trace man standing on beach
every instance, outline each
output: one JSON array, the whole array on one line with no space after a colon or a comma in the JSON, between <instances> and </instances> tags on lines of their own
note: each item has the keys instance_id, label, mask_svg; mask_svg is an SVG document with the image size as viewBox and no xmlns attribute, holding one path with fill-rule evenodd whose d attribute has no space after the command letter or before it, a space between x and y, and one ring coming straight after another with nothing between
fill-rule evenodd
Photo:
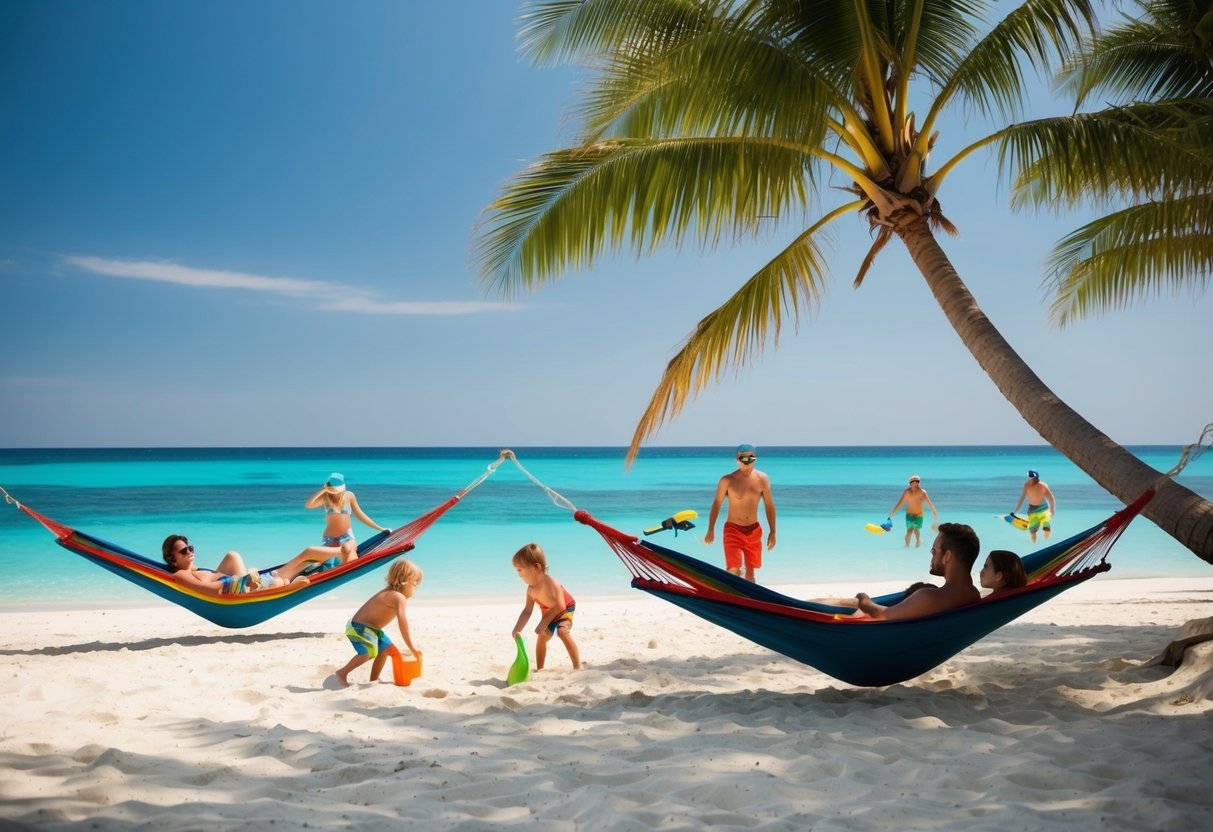
<instances>
[{"instance_id":1,"label":"man standing on beach","mask_svg":"<svg viewBox=\"0 0 1213 832\"><path fill-rule=\"evenodd\" d=\"M1011 514L1017 512L1022 504L1027 500L1027 523L1031 541L1035 543L1038 530L1042 530L1046 541L1051 535L1051 518L1056 512L1056 504L1054 496L1047 484L1040 481L1038 472L1030 469L1027 473L1028 478L1024 485L1019 498Z\"/></svg>"},{"instance_id":2,"label":"man standing on beach","mask_svg":"<svg viewBox=\"0 0 1213 832\"><path fill-rule=\"evenodd\" d=\"M889 519L905 503L905 519L906 523L905 546L909 547L912 535L915 547L919 547L921 542L921 532L925 513L923 507L924 501L931 509L934 519L938 522L938 513L933 503L925 490L920 487L921 478L917 475L912 475L908 482L908 487L904 489L898 501L888 515Z\"/></svg>"},{"instance_id":3,"label":"man standing on beach","mask_svg":"<svg viewBox=\"0 0 1213 832\"><path fill-rule=\"evenodd\" d=\"M772 549L776 546L776 513L769 476L753 467L757 459L754 445L742 444L736 450L737 470L722 477L719 481L711 508L704 543L711 544L714 540L714 529L723 502L728 499L727 519L722 528L726 570L735 575L743 575L747 580L755 581L755 571L762 566L762 528L758 520L758 502L763 501L769 532L765 548Z\"/></svg>"},{"instance_id":4,"label":"man standing on beach","mask_svg":"<svg viewBox=\"0 0 1213 832\"><path fill-rule=\"evenodd\" d=\"M867 593L858 593L856 597L858 609L873 619L898 620L917 618L980 601L980 593L973 584L971 572L980 550L979 538L969 525L954 523L943 523L930 550L931 558L929 570L932 575L943 577L945 581L942 587L927 586L907 595L901 602L888 607L875 603Z\"/></svg>"}]
</instances>

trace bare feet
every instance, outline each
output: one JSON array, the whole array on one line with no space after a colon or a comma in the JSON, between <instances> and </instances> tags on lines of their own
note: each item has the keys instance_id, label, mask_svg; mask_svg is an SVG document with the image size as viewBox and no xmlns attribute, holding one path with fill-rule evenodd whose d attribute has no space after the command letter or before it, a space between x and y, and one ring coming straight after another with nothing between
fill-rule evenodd
<instances>
[{"instance_id":1,"label":"bare feet","mask_svg":"<svg viewBox=\"0 0 1213 832\"><path fill-rule=\"evenodd\" d=\"M349 687L350 685L347 678L347 674L339 670L334 673L335 678L338 680L339 684L343 687Z\"/></svg>"},{"instance_id":2,"label":"bare feet","mask_svg":"<svg viewBox=\"0 0 1213 832\"><path fill-rule=\"evenodd\" d=\"M302 586L310 584L310 580L307 576L299 575L294 578L290 583L292 585Z\"/></svg>"}]
</instances>

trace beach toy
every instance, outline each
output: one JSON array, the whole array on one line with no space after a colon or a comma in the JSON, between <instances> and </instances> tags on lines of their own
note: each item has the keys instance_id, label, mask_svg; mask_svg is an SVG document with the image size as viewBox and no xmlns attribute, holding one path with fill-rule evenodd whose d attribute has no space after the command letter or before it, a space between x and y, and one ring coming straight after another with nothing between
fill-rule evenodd
<instances>
[{"instance_id":1,"label":"beach toy","mask_svg":"<svg viewBox=\"0 0 1213 832\"><path fill-rule=\"evenodd\" d=\"M881 524L867 523L864 528L869 532L880 535L891 531L893 525L890 518L886 518L885 522Z\"/></svg>"},{"instance_id":2,"label":"beach toy","mask_svg":"<svg viewBox=\"0 0 1213 832\"><path fill-rule=\"evenodd\" d=\"M648 528L643 530L643 534L647 536L653 534L666 530L671 529L675 530L675 537L679 531L687 531L695 527L690 521L698 516L696 511L692 510L684 510L673 515L664 520L657 526Z\"/></svg>"},{"instance_id":3,"label":"beach toy","mask_svg":"<svg viewBox=\"0 0 1213 832\"><path fill-rule=\"evenodd\" d=\"M1011 513L1002 517L1007 523L1021 530L1025 530L1028 528L1028 524L1027 520L1013 513Z\"/></svg>"},{"instance_id":4,"label":"beach toy","mask_svg":"<svg viewBox=\"0 0 1213 832\"><path fill-rule=\"evenodd\" d=\"M515 636L517 652L516 657L507 674L507 685L512 685L527 681L530 674L530 666L524 642L521 636Z\"/></svg>"},{"instance_id":5,"label":"beach toy","mask_svg":"<svg viewBox=\"0 0 1213 832\"><path fill-rule=\"evenodd\" d=\"M403 659L398 648L393 644L385 652L392 662L394 682L398 686L409 686L413 680L422 675L422 657L416 654L412 660L407 661Z\"/></svg>"}]
</instances>

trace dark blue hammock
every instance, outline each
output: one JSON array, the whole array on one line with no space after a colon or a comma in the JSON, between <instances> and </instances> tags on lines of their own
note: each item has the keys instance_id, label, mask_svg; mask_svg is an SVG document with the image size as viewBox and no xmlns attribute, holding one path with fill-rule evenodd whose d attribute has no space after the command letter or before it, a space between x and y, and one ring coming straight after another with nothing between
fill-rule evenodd
<instances>
[{"instance_id":1,"label":"dark blue hammock","mask_svg":"<svg viewBox=\"0 0 1213 832\"><path fill-rule=\"evenodd\" d=\"M855 610L792 598L728 573L718 567L627 534L599 522L582 510L574 518L598 531L633 574L632 586L664 599L756 643L811 666L839 680L858 686L885 686L926 673L996 629L1064 591L1110 569L1105 556L1127 526L1153 496L1152 490L1095 527L1022 558L1029 584L959 608L912 620L889 621L850 617ZM874 599L882 605L895 604L905 596L904 591Z\"/></svg>"}]
</instances>

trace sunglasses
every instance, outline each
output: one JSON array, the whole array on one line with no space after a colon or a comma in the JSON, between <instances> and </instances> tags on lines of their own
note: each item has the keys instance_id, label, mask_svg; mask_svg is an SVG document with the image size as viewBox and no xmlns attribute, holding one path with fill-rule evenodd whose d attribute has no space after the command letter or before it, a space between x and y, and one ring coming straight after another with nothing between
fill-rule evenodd
<instances>
[{"instance_id":1,"label":"sunglasses","mask_svg":"<svg viewBox=\"0 0 1213 832\"><path fill-rule=\"evenodd\" d=\"M757 457L752 455L747 455L745 456L740 456L736 459L740 462L747 465L752 464L756 461Z\"/></svg>"},{"instance_id":2,"label":"sunglasses","mask_svg":"<svg viewBox=\"0 0 1213 832\"><path fill-rule=\"evenodd\" d=\"M194 552L194 546L191 544L187 544L182 548L174 551L172 554L176 556Z\"/></svg>"}]
</instances>

